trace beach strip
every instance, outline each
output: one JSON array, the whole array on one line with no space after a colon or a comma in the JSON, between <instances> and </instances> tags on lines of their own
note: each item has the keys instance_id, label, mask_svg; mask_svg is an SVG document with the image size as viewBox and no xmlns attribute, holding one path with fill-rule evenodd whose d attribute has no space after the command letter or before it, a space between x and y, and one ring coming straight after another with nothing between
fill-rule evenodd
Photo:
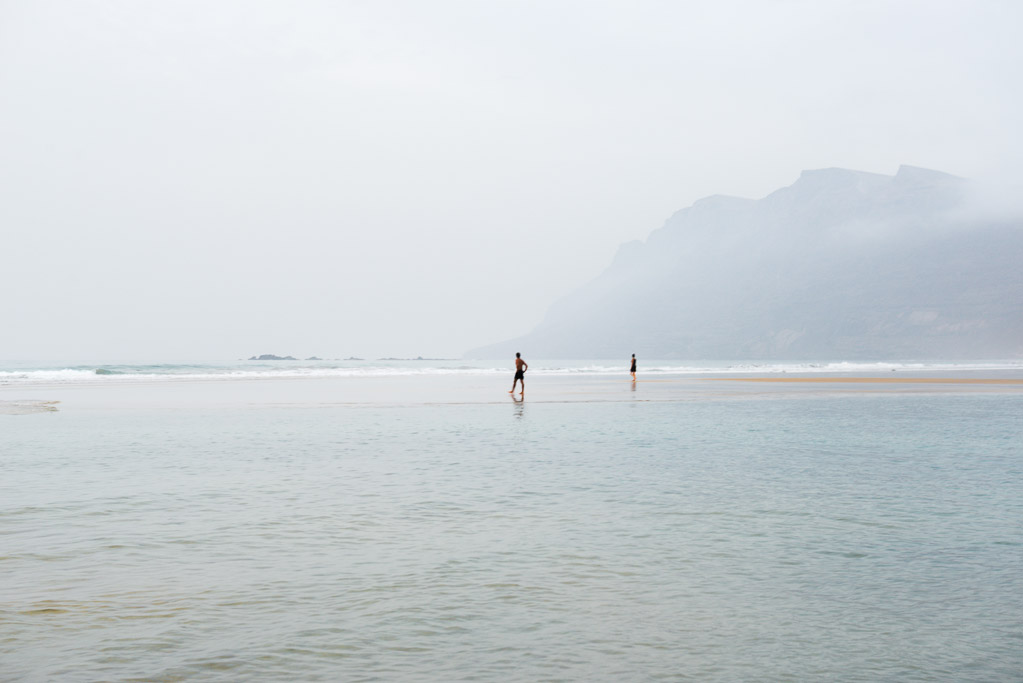
<instances>
[{"instance_id":1,"label":"beach strip","mask_svg":"<svg viewBox=\"0 0 1023 683\"><path fill-rule=\"evenodd\" d=\"M859 383L914 384L967 384L980 385L1023 384L1023 378L933 378L911 377L827 377L815 376L813 377L727 377L701 378L708 381L753 382L778 383Z\"/></svg>"}]
</instances>

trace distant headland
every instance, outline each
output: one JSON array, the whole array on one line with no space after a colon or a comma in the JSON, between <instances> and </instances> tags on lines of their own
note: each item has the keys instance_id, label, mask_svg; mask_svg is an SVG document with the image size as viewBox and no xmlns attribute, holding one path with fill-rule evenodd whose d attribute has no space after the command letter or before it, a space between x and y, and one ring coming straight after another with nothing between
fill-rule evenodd
<instances>
[{"instance_id":1,"label":"distant headland","mask_svg":"<svg viewBox=\"0 0 1023 683\"><path fill-rule=\"evenodd\" d=\"M758 200L712 195L675 214L643 242L624 243L610 266L594 280L554 303L541 323L523 337L466 352L466 359L506 358L520 350L535 358L639 358L776 360L1003 359L1023 357L1023 215L981 206L976 184L936 171L904 166L893 176L834 168L805 171L795 183Z\"/></svg>"}]
</instances>

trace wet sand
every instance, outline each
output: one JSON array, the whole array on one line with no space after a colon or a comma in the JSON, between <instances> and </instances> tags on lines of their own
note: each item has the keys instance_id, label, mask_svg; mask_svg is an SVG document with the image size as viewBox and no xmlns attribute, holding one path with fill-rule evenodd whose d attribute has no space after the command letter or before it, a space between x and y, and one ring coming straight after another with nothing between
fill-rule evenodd
<instances>
[{"instance_id":1,"label":"wet sand","mask_svg":"<svg viewBox=\"0 0 1023 683\"><path fill-rule=\"evenodd\" d=\"M797 383L826 383L830 384L853 383L884 384L1023 384L1023 378L946 378L910 377L831 377L726 377L708 378L717 381Z\"/></svg>"},{"instance_id":2,"label":"wet sand","mask_svg":"<svg viewBox=\"0 0 1023 683\"><path fill-rule=\"evenodd\" d=\"M334 378L123 381L0 387L0 415L93 411L139 411L212 410L270 406L288 409L311 407L410 406L508 403L523 400L518 393L509 395L512 373L506 377L491 375L458 375ZM664 376L641 378L633 383L628 376L538 374L528 377L524 400L530 403L677 402L754 398L761 399L874 394L941 393L1023 394L1023 376L1013 372L1001 377L985 376L938 377L916 376L881 377L818 375L780 376Z\"/></svg>"},{"instance_id":3,"label":"wet sand","mask_svg":"<svg viewBox=\"0 0 1023 683\"><path fill-rule=\"evenodd\" d=\"M58 409L57 405L60 401L19 400L0 400L0 415L24 415L37 413L56 412Z\"/></svg>"}]
</instances>

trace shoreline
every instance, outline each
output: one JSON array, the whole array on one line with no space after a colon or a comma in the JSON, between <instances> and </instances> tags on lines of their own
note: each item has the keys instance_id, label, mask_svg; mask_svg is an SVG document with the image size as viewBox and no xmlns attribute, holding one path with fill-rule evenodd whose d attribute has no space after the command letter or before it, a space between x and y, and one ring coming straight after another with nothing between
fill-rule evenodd
<instances>
[{"instance_id":1,"label":"shoreline","mask_svg":"<svg viewBox=\"0 0 1023 683\"><path fill-rule=\"evenodd\" d=\"M522 404L521 398L507 394L512 379L510 375L427 375L362 377L266 378L148 381L103 384L94 382L0 386L0 415L139 412L217 411L227 409L273 409L467 405ZM819 397L938 395L968 394L1023 395L1023 377L1012 371L1011 376L950 377L904 376L893 377L814 375L790 376L700 376L682 375L642 378L634 382L627 376L537 375L527 381L525 404L579 403L651 403L757 399L762 400Z\"/></svg>"},{"instance_id":2,"label":"shoreline","mask_svg":"<svg viewBox=\"0 0 1023 683\"><path fill-rule=\"evenodd\" d=\"M710 381L801 383L854 383L913 384L1017 384L1023 385L1023 378L950 378L946 377L938 378L914 377L716 377L702 379Z\"/></svg>"}]
</instances>

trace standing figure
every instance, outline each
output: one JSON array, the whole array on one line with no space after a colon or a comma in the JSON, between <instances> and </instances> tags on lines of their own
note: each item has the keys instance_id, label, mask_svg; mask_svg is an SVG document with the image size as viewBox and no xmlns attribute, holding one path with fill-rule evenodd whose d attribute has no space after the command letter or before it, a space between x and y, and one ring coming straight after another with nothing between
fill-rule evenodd
<instances>
[{"instance_id":1,"label":"standing figure","mask_svg":"<svg viewBox=\"0 0 1023 683\"><path fill-rule=\"evenodd\" d=\"M521 354L517 352L515 361L516 369L512 390L508 393L514 393L517 383L521 381L521 388L520 395L524 395L524 372L528 369L528 365L525 361L521 359Z\"/></svg>"},{"instance_id":2,"label":"standing figure","mask_svg":"<svg viewBox=\"0 0 1023 683\"><path fill-rule=\"evenodd\" d=\"M637 363L636 359L635 354L632 354L630 372L632 376L632 381L635 382L636 380Z\"/></svg>"}]
</instances>

